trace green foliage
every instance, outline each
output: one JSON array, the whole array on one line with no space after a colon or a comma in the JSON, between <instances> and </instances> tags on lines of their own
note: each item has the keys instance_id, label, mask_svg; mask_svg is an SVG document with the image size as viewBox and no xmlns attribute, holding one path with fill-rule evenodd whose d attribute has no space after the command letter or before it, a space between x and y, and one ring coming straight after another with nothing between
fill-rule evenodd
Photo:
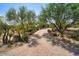
<instances>
[{"instance_id":1,"label":"green foliage","mask_svg":"<svg viewBox=\"0 0 79 59\"><path fill-rule=\"evenodd\" d=\"M23 33L22 36L22 41L26 43L30 42L29 41L28 38L29 36L27 32L25 33Z\"/></svg>"},{"instance_id":2,"label":"green foliage","mask_svg":"<svg viewBox=\"0 0 79 59\"><path fill-rule=\"evenodd\" d=\"M11 20L9 21L14 20L17 18L16 11L14 8L10 8L6 14L7 20Z\"/></svg>"},{"instance_id":3,"label":"green foliage","mask_svg":"<svg viewBox=\"0 0 79 59\"><path fill-rule=\"evenodd\" d=\"M26 18L27 12L27 8L25 6L21 6L19 9L19 11L17 15L18 15L18 17L17 21L21 23L22 23L27 20Z\"/></svg>"},{"instance_id":4,"label":"green foliage","mask_svg":"<svg viewBox=\"0 0 79 59\"><path fill-rule=\"evenodd\" d=\"M25 30L29 33L27 34L32 34L37 31L37 26L36 28L37 22L36 24L35 20L34 20L28 24L25 24L27 30ZM27 28L28 25L28 30Z\"/></svg>"},{"instance_id":5,"label":"green foliage","mask_svg":"<svg viewBox=\"0 0 79 59\"><path fill-rule=\"evenodd\" d=\"M0 17L0 36L2 34L3 30L2 23L3 25L2 18L3 17Z\"/></svg>"},{"instance_id":6,"label":"green foliage","mask_svg":"<svg viewBox=\"0 0 79 59\"><path fill-rule=\"evenodd\" d=\"M55 29L54 25L50 24L49 23L49 28Z\"/></svg>"},{"instance_id":7,"label":"green foliage","mask_svg":"<svg viewBox=\"0 0 79 59\"><path fill-rule=\"evenodd\" d=\"M18 41L28 42L28 37L29 33L31 33L35 32L35 23L32 21L35 20L35 16L36 16L34 11L28 10L25 6L21 6L17 12L16 14L16 10L14 8L10 8L7 13L6 15L7 19L7 20L11 21L12 20L16 21L18 24L14 26L11 27L11 29L13 29L18 32L19 36L16 37ZM11 36L11 34L8 35Z\"/></svg>"},{"instance_id":8,"label":"green foliage","mask_svg":"<svg viewBox=\"0 0 79 59\"><path fill-rule=\"evenodd\" d=\"M28 22L33 21L35 19L35 15L36 16L34 11L29 10L27 13L27 18Z\"/></svg>"},{"instance_id":9,"label":"green foliage","mask_svg":"<svg viewBox=\"0 0 79 59\"><path fill-rule=\"evenodd\" d=\"M48 26L46 18L47 17L45 13L46 11L42 8L43 9L40 14L38 22L39 26L39 28L44 28Z\"/></svg>"},{"instance_id":10,"label":"green foliage","mask_svg":"<svg viewBox=\"0 0 79 59\"><path fill-rule=\"evenodd\" d=\"M40 20L39 23L38 23L40 28L45 28L46 27L46 23L42 20Z\"/></svg>"},{"instance_id":11,"label":"green foliage","mask_svg":"<svg viewBox=\"0 0 79 59\"><path fill-rule=\"evenodd\" d=\"M79 23L79 4L70 4L64 3L66 4L62 3L61 4L57 3L50 3L52 4L48 4L45 8L42 8L42 10L37 20L35 20L36 18L35 12L31 10L28 10L27 7L23 6L22 5L16 13L16 10L14 8L10 8L6 14L6 18L8 18L5 20L11 21L13 20L17 22L17 24L13 26L9 26L8 24L2 22L1 18L2 19L1 17L0 20L0 31L1 29L0 33L5 32L7 32L7 34L9 30L13 29L17 31L19 35L17 39L20 41L26 42L30 41L28 39L29 35L34 33L35 32L39 29L41 28L45 28L50 27L55 29L60 33L63 35L64 31L69 27L71 27L75 25L77 25L74 27L79 27L78 25ZM72 37L76 39L77 39L79 35L77 31L76 33L72 34ZM12 34L9 33L9 34L8 34L11 38Z\"/></svg>"},{"instance_id":12,"label":"green foliage","mask_svg":"<svg viewBox=\"0 0 79 59\"><path fill-rule=\"evenodd\" d=\"M79 28L79 21L78 20L75 24L75 25L72 26L75 28Z\"/></svg>"},{"instance_id":13,"label":"green foliage","mask_svg":"<svg viewBox=\"0 0 79 59\"><path fill-rule=\"evenodd\" d=\"M79 41L79 31L75 31L71 34L71 38L73 38L75 40Z\"/></svg>"},{"instance_id":14,"label":"green foliage","mask_svg":"<svg viewBox=\"0 0 79 59\"><path fill-rule=\"evenodd\" d=\"M79 18L79 4L68 4L60 3L62 4L56 3L52 3L48 4L46 8L43 8L41 15L43 15L40 17L46 20L44 21L50 22L48 23L54 25L54 26L59 33L60 31L61 35L67 28L72 26L75 25L76 21L77 22Z\"/></svg>"}]
</instances>

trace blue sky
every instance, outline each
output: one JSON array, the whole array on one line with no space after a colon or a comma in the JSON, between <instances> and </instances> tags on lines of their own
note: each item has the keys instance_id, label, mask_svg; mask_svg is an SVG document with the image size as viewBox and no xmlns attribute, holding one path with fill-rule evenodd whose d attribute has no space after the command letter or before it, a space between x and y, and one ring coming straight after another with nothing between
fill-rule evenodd
<instances>
[{"instance_id":1,"label":"blue sky","mask_svg":"<svg viewBox=\"0 0 79 59\"><path fill-rule=\"evenodd\" d=\"M0 3L0 15L5 16L5 15L9 8L13 7L14 8L18 11L18 10L20 6L25 6L30 10L34 10L36 14L36 15L40 15L39 14L41 10L41 7L45 7L47 5L43 3Z\"/></svg>"}]
</instances>

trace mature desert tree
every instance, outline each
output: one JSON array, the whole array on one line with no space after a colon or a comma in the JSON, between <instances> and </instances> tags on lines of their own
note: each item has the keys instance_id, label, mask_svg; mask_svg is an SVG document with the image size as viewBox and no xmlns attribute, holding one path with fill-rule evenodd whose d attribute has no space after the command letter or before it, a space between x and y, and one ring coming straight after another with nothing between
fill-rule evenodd
<instances>
[{"instance_id":1,"label":"mature desert tree","mask_svg":"<svg viewBox=\"0 0 79 59\"><path fill-rule=\"evenodd\" d=\"M19 9L18 16L18 20L17 21L23 25L26 20L27 8L25 6L21 6Z\"/></svg>"},{"instance_id":2,"label":"mature desert tree","mask_svg":"<svg viewBox=\"0 0 79 59\"><path fill-rule=\"evenodd\" d=\"M10 8L7 13L6 16L7 20L10 21L14 20L14 21L18 23L18 25L15 25L14 28L14 30L15 28L18 34L20 39L21 39L21 30L24 30L24 23L26 19L26 11L27 11L26 7L23 6L19 8L19 11L15 12L17 11L13 8Z\"/></svg>"},{"instance_id":3,"label":"mature desert tree","mask_svg":"<svg viewBox=\"0 0 79 59\"><path fill-rule=\"evenodd\" d=\"M30 21L35 20L35 12L30 10L29 10L27 14L27 15L28 22L32 22Z\"/></svg>"},{"instance_id":4,"label":"mature desert tree","mask_svg":"<svg viewBox=\"0 0 79 59\"><path fill-rule=\"evenodd\" d=\"M4 34L2 39L3 43L4 44L8 44L8 36L7 38L9 26L5 23L3 22L3 18L0 18L0 33L3 34Z\"/></svg>"},{"instance_id":5,"label":"mature desert tree","mask_svg":"<svg viewBox=\"0 0 79 59\"><path fill-rule=\"evenodd\" d=\"M35 19L36 16L34 11L29 10L27 13L27 32L29 27L31 24L32 24Z\"/></svg>"},{"instance_id":6,"label":"mature desert tree","mask_svg":"<svg viewBox=\"0 0 79 59\"><path fill-rule=\"evenodd\" d=\"M69 4L65 3L67 4L61 3L63 4L56 3L52 3L54 4L49 4L46 6L47 7L42 10L43 13L41 14L45 16L41 16L44 17L46 20L47 21L53 25L54 25L56 29L59 33L63 35L64 31L69 27L73 26L79 19L79 4Z\"/></svg>"},{"instance_id":7,"label":"mature desert tree","mask_svg":"<svg viewBox=\"0 0 79 59\"><path fill-rule=\"evenodd\" d=\"M21 34L25 33L25 32L28 28L30 26L27 26L29 22L30 23L33 19L34 21L35 13L33 11L29 10L24 6L21 6L17 12L16 14L16 10L14 8L10 8L7 13L6 16L8 21L14 20L15 21L19 24L15 26L19 35L20 39L22 35ZM25 25L25 23L26 23L26 24Z\"/></svg>"},{"instance_id":8,"label":"mature desert tree","mask_svg":"<svg viewBox=\"0 0 79 59\"><path fill-rule=\"evenodd\" d=\"M20 31L24 34L28 31L30 26L32 22L35 18L35 12L27 9L25 6L21 6L19 9L18 16L19 22L22 26L23 27L19 29L23 29ZM21 27L21 26L20 25L20 27Z\"/></svg>"},{"instance_id":9,"label":"mature desert tree","mask_svg":"<svg viewBox=\"0 0 79 59\"><path fill-rule=\"evenodd\" d=\"M8 44L8 39L9 29L9 25L8 25L5 23L3 23L2 26L4 31L2 32L4 33L3 38L3 44Z\"/></svg>"},{"instance_id":10,"label":"mature desert tree","mask_svg":"<svg viewBox=\"0 0 79 59\"><path fill-rule=\"evenodd\" d=\"M2 16L0 16L0 37L3 31L3 29L2 24L3 24L2 20Z\"/></svg>"},{"instance_id":11,"label":"mature desert tree","mask_svg":"<svg viewBox=\"0 0 79 59\"><path fill-rule=\"evenodd\" d=\"M16 10L14 8L10 8L6 14L6 16L7 20L11 21L12 20L16 20L17 16L16 14Z\"/></svg>"},{"instance_id":12,"label":"mature desert tree","mask_svg":"<svg viewBox=\"0 0 79 59\"><path fill-rule=\"evenodd\" d=\"M35 12L27 9L25 6L21 6L19 9L18 15L19 21L24 27L24 25L25 21L28 25L30 22L33 22L31 21L35 19ZM27 29L28 29L28 28L27 27Z\"/></svg>"},{"instance_id":13,"label":"mature desert tree","mask_svg":"<svg viewBox=\"0 0 79 59\"><path fill-rule=\"evenodd\" d=\"M39 18L38 23L39 21L39 27L43 28L42 27L44 28L47 24L47 22L46 17L47 17L45 13L47 12L43 9L45 8L42 8L42 10L38 18Z\"/></svg>"},{"instance_id":14,"label":"mature desert tree","mask_svg":"<svg viewBox=\"0 0 79 59\"><path fill-rule=\"evenodd\" d=\"M27 19L26 20L27 8L25 6L22 6L19 8L19 11L17 15L18 15L18 19L16 20L20 24L18 25L19 27L18 27L18 30L19 32L18 33L19 33L19 36L21 38L21 33L23 32L24 33L24 29L25 29L24 23L26 22ZM19 25L20 25L20 26Z\"/></svg>"},{"instance_id":15,"label":"mature desert tree","mask_svg":"<svg viewBox=\"0 0 79 59\"><path fill-rule=\"evenodd\" d=\"M7 12L6 15L6 21L8 21L9 22L14 20L15 22L17 20L17 16L16 11L14 8L10 8ZM4 32L8 32L7 33L10 38L8 39L10 42L11 34L9 33L9 29L10 31L12 27L13 27L11 23L10 25L6 26L8 27L8 30Z\"/></svg>"}]
</instances>

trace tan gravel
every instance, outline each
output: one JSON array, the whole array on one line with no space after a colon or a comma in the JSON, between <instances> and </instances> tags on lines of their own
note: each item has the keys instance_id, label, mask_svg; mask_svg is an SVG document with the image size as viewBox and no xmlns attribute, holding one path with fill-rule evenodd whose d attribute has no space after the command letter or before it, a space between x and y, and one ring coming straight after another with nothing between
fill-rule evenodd
<instances>
[{"instance_id":1,"label":"tan gravel","mask_svg":"<svg viewBox=\"0 0 79 59\"><path fill-rule=\"evenodd\" d=\"M65 49L59 46L53 46L49 44L46 40L47 38L42 37L43 33L44 34L47 33L47 29L42 29L33 34L39 34L37 35L41 36L41 39L38 39L38 43L40 44L35 47L30 47L26 44L23 45L23 46L16 48L13 49L8 52L10 54L12 54L18 56L72 56L74 54Z\"/></svg>"}]
</instances>

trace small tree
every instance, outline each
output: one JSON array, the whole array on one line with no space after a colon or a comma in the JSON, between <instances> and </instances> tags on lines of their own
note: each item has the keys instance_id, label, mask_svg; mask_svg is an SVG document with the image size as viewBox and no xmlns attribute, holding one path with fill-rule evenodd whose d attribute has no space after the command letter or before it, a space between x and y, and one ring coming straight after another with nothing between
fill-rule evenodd
<instances>
[{"instance_id":1,"label":"small tree","mask_svg":"<svg viewBox=\"0 0 79 59\"><path fill-rule=\"evenodd\" d=\"M68 28L74 25L75 25L75 24L79 19L79 4L67 4L61 3L63 4L56 3L52 3L54 4L48 4L47 7L42 10L42 15L44 15L40 17L44 17L46 21L47 21L51 24L55 26L56 30L62 35L63 35L64 31Z\"/></svg>"},{"instance_id":2,"label":"small tree","mask_svg":"<svg viewBox=\"0 0 79 59\"><path fill-rule=\"evenodd\" d=\"M10 8L7 13L6 16L8 21L10 21L14 20L16 23L17 21L17 25L15 25L16 31L17 31L19 35L19 39L22 40L22 37L24 33L25 35L28 30L30 22L31 24L33 19L34 21L35 17L35 13L33 11L29 10L24 6L22 6L19 8L19 12L18 10L16 14L16 10L14 8ZM28 36L28 33L27 34Z\"/></svg>"},{"instance_id":3,"label":"small tree","mask_svg":"<svg viewBox=\"0 0 79 59\"><path fill-rule=\"evenodd\" d=\"M3 36L2 41L3 41L3 45L8 44L8 35L9 29L9 25L3 22L3 19L5 18L1 17L0 20L0 30L2 35L3 33Z\"/></svg>"}]
</instances>

